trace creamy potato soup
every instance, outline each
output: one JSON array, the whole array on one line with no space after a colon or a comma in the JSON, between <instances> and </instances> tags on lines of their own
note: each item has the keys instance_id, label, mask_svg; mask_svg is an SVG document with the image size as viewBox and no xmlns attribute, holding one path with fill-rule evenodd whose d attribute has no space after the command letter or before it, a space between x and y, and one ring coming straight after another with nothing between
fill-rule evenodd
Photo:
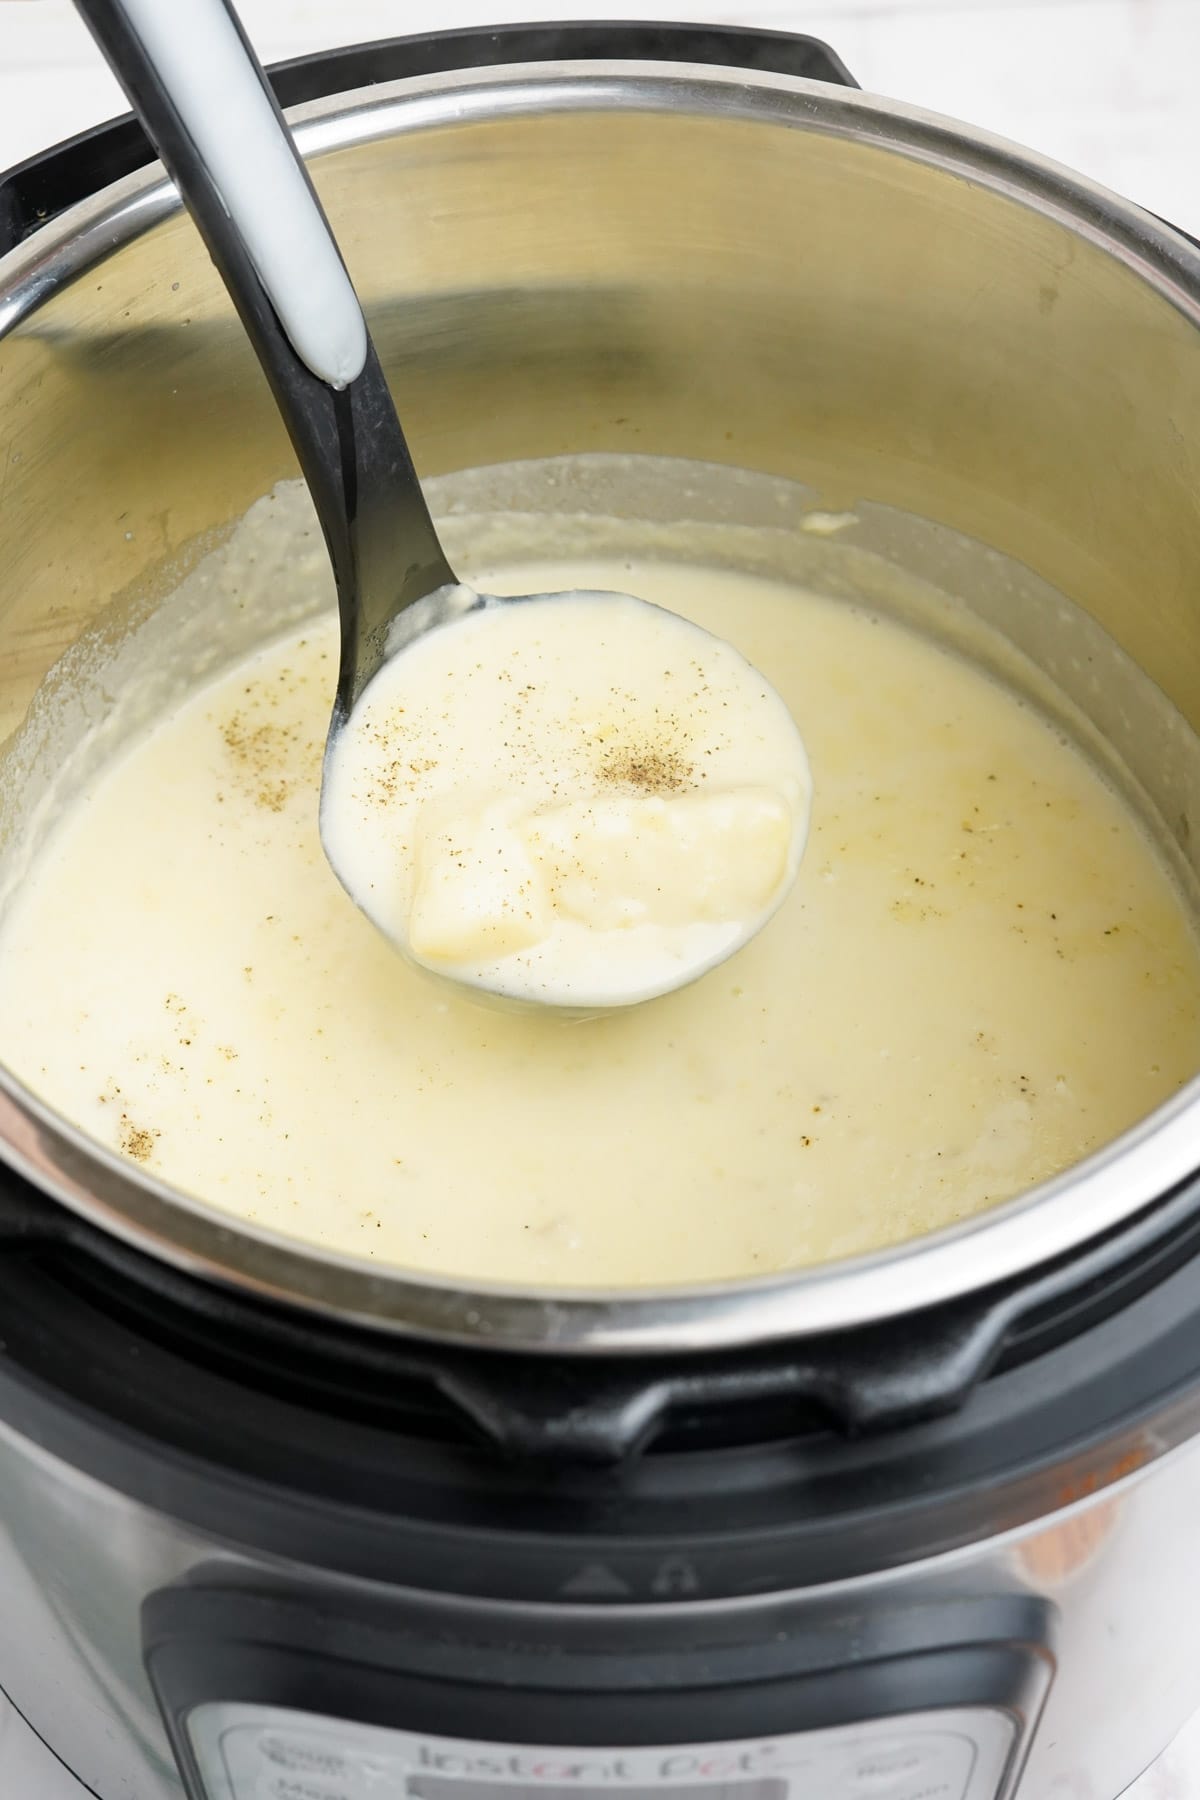
<instances>
[{"instance_id":1,"label":"creamy potato soup","mask_svg":"<svg viewBox=\"0 0 1200 1800\"><path fill-rule=\"evenodd\" d=\"M503 594L576 588L632 591L725 639L769 681L799 726L812 768L811 829L799 875L779 910L748 946L686 990L588 1020L488 1007L410 964L349 899L321 854L317 797L338 652L328 578L301 496L282 493L267 525L260 506L221 552L212 596L271 564L294 623L252 654L219 669L101 761L41 839L0 926L0 1056L48 1104L138 1168L246 1220L333 1249L447 1276L567 1286L661 1284L770 1272L886 1245L979 1212L1073 1163L1155 1108L1200 1066L1200 962L1182 896L1136 815L1064 735L999 681L904 623L764 576L674 559L571 554L471 569L474 586ZM396 741L386 774L399 801L421 775L423 744Z\"/></svg>"},{"instance_id":2,"label":"creamy potato soup","mask_svg":"<svg viewBox=\"0 0 1200 1800\"><path fill-rule=\"evenodd\" d=\"M520 1002L585 1008L643 1002L700 976L751 937L781 903L797 871L807 833L812 784L803 742L782 700L731 646L672 612L621 593L565 593L496 605L460 588L444 591L473 608L387 659L329 743L321 802L321 835L329 859L351 896L389 937L430 970Z\"/></svg>"}]
</instances>

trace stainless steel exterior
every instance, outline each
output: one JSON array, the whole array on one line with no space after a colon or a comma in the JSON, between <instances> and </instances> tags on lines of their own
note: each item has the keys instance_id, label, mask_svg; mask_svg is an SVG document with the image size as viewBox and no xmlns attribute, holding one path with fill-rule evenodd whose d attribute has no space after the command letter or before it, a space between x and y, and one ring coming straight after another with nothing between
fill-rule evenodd
<instances>
[{"instance_id":1,"label":"stainless steel exterior","mask_svg":"<svg viewBox=\"0 0 1200 1800\"><path fill-rule=\"evenodd\" d=\"M1017 1532L871 1579L715 1606L742 1606L770 1632L797 1616L807 1627L878 1608L921 1607L944 1599L1030 1592L1047 1597L1053 1616L1048 1648L1056 1667L1019 1790L1020 1800L1112 1800L1158 1754L1194 1707L1200 1654L1200 1560L1191 1551L1200 1503L1200 1445L1193 1439L1149 1469ZM143 1670L138 1615L143 1596L218 1556L265 1580L307 1588L326 1579L317 1565L299 1568L209 1538L134 1504L0 1427L0 1587L5 1603L0 1643L0 1684L28 1722L100 1800L179 1800L181 1792ZM355 1592L385 1596L403 1617L406 1591L355 1583ZM710 1608L696 1601L685 1608L689 1633L703 1633ZM694 1737L702 1742L710 1735L705 1717L697 1716ZM576 1621L589 1609L572 1607Z\"/></svg>"},{"instance_id":2,"label":"stainless steel exterior","mask_svg":"<svg viewBox=\"0 0 1200 1800\"><path fill-rule=\"evenodd\" d=\"M6 1699L0 1698L0 1783L5 1791L21 1794L22 1800L87 1800L87 1790L42 1742Z\"/></svg>"},{"instance_id":3,"label":"stainless steel exterior","mask_svg":"<svg viewBox=\"0 0 1200 1800\"><path fill-rule=\"evenodd\" d=\"M680 453L810 481L830 508L869 498L937 519L1015 558L1084 606L1195 724L1200 707L1200 252L1143 214L1034 159L913 111L787 78L625 64L427 77L304 109L299 135L351 266L425 472L575 449ZM16 726L47 669L121 594L138 597L291 467L284 436L226 298L170 188L152 172L125 181L45 228L0 267L0 416L4 421L0 730ZM470 1292L307 1252L182 1199L65 1129L6 1074L0 1077L0 1135L7 1158L70 1206L184 1267L381 1327L547 1348L702 1347L794 1335L903 1310L1042 1261L1161 1193L1195 1168L1200 1096L1193 1086L1105 1154L1024 1199L933 1240L801 1277L640 1296ZM1193 829L1186 809L1171 822L1186 853Z\"/></svg>"}]
</instances>

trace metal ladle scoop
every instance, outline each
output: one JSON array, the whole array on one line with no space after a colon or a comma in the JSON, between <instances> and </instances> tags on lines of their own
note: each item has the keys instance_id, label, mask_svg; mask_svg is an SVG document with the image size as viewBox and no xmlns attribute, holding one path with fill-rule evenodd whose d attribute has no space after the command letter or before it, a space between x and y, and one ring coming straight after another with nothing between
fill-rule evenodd
<instances>
[{"instance_id":1,"label":"metal ladle scoop","mask_svg":"<svg viewBox=\"0 0 1200 1800\"><path fill-rule=\"evenodd\" d=\"M226 285L282 414L322 526L335 577L341 628L340 667L328 743L334 745L363 693L386 659L476 608L507 604L460 586L439 542L362 310L302 160L248 39L228 0L76 0L77 7L134 106L183 198ZM741 946L733 943L699 967L682 967L656 990L682 986ZM352 899L360 897L330 848L323 822L325 852ZM602 1004L621 1005L650 996L644 990L610 995ZM573 1006L571 998L546 991L540 1001Z\"/></svg>"}]
</instances>

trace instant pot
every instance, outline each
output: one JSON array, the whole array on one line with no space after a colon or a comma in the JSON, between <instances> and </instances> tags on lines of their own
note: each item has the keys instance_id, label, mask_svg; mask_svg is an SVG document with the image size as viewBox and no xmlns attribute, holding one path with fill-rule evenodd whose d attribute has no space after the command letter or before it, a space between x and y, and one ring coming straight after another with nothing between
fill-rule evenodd
<instances>
[{"instance_id":1,"label":"instant pot","mask_svg":"<svg viewBox=\"0 0 1200 1800\"><path fill-rule=\"evenodd\" d=\"M548 1294L439 1283L285 1242L174 1193L74 1133L6 1073L0 1080L0 1676L21 1790L111 1800L556 1800L1113 1800L1200 1702L1200 1091L1189 1088L1110 1148L1033 1193L934 1237L847 1264L705 1289ZM925 521L892 539L976 572L997 620L1027 647L1050 644L1049 617L1076 619L1081 649L1054 667L1155 799L1181 860L1191 863L1194 793L1152 712L1122 702L1120 657L1141 671L1172 717L1200 727L1200 251L1182 235L1061 170L967 129L862 95L822 44L740 30L584 25L443 34L335 51L272 72L356 279L424 474L580 452L684 457L806 484L821 512ZM0 733L19 726L44 676L125 597L143 612L188 557L295 465L232 308L138 128L127 119L32 160L0 183L0 642Z\"/></svg>"}]
</instances>

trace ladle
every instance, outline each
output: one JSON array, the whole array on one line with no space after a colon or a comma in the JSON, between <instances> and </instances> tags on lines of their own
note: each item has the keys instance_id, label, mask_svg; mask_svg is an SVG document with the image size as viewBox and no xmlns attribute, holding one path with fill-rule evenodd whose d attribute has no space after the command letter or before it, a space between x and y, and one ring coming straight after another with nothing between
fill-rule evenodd
<instances>
[{"instance_id":1,"label":"ladle","mask_svg":"<svg viewBox=\"0 0 1200 1800\"><path fill-rule=\"evenodd\" d=\"M341 625L340 667L326 757L380 665L424 635L479 608L508 604L460 585L438 539L363 313L321 206L268 82L229 0L76 0L77 6L182 194L232 298L275 397L315 504L334 571ZM740 947L766 917L701 965L676 968L653 992L683 985ZM332 855L323 820L325 852L351 897L362 904L340 856ZM616 1006L651 997L644 985L636 992L616 992L602 1003ZM572 996L542 991L540 1002L575 1006ZM803 844L804 824L798 821L791 874Z\"/></svg>"}]
</instances>

